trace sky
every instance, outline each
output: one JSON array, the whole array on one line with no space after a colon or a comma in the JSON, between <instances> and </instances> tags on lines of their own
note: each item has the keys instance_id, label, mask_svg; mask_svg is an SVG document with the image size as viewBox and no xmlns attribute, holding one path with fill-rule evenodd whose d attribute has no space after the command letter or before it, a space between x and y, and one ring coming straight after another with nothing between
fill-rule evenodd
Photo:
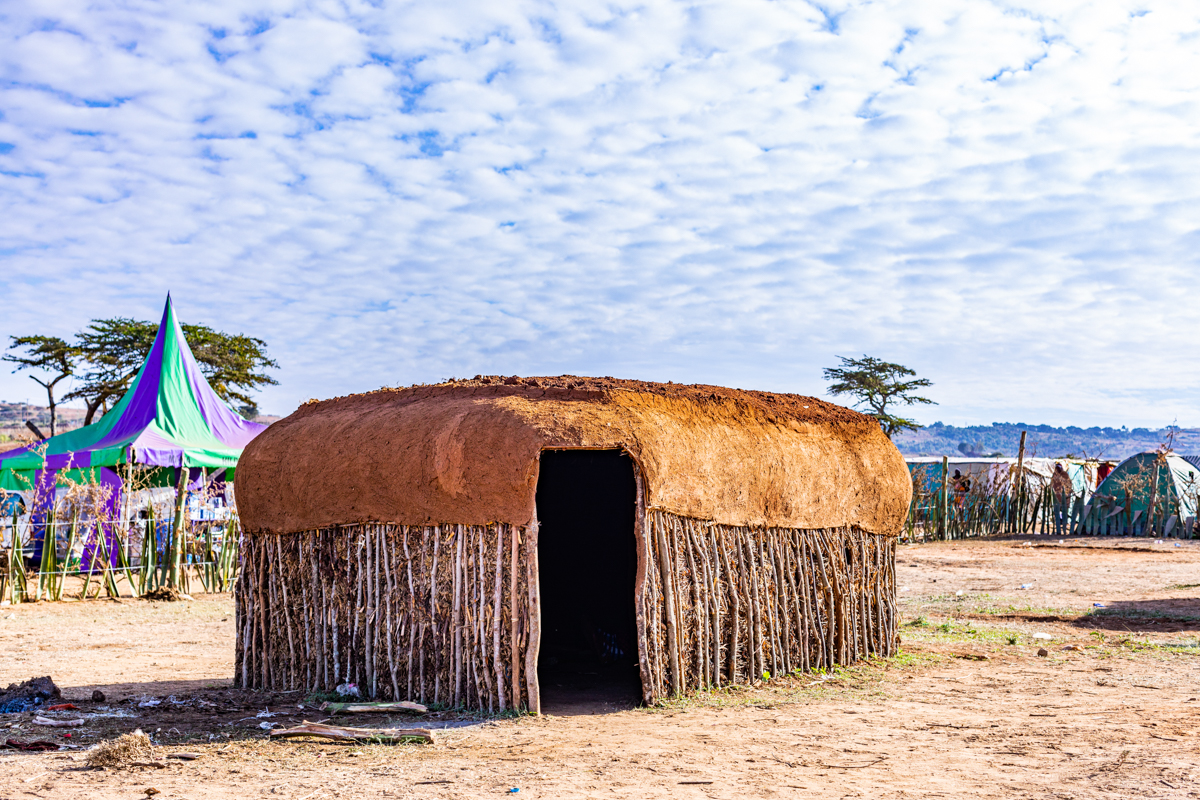
<instances>
[{"instance_id":1,"label":"sky","mask_svg":"<svg viewBox=\"0 0 1200 800\"><path fill-rule=\"evenodd\" d=\"M1200 425L1200 349L1193 345L1200 277L1200 8L1193 3L925 0L905 2L375 2L45 0L0 5L0 337L38 333L68 337L96 317L158 318L169 290L182 320L263 338L280 367L259 400L263 411L286 415L304 400L479 374L586 374L823 395L822 369L863 353L904 364L933 381L935 405L911 409L920 422L1139 426ZM39 400L40 386L0 369L0 400Z\"/></svg>"}]
</instances>

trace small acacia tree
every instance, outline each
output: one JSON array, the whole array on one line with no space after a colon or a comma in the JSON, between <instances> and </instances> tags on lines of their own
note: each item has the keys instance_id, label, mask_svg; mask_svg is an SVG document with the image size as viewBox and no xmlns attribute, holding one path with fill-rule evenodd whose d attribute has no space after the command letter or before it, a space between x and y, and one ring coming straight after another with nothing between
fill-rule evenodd
<instances>
[{"instance_id":1,"label":"small acacia tree","mask_svg":"<svg viewBox=\"0 0 1200 800\"><path fill-rule=\"evenodd\" d=\"M86 406L84 425L91 424L100 407L107 408L109 401L120 397L140 367L153 344L158 329L154 324L123 318L114 318L94 321L76 336L85 364L74 389L66 396L66 400L83 400Z\"/></svg>"},{"instance_id":2,"label":"small acacia tree","mask_svg":"<svg viewBox=\"0 0 1200 800\"><path fill-rule=\"evenodd\" d=\"M8 350L18 351L5 354L0 360L18 364L14 372L26 369L37 370L46 373L43 377L28 375L31 379L43 386L47 393L50 416L50 436L57 434L57 421L55 387L60 381L75 374L81 354L79 348L57 337L41 336L12 336Z\"/></svg>"},{"instance_id":3,"label":"small acacia tree","mask_svg":"<svg viewBox=\"0 0 1200 800\"><path fill-rule=\"evenodd\" d=\"M903 430L915 430L922 427L913 420L890 414L887 409L894 404L937 404L933 400L915 395L915 390L933 385L928 379L915 378L916 373L905 366L884 361L865 355L860 360L838 356L842 363L840 367L823 369L825 380L835 382L827 389L830 395L851 395L857 399L856 405L878 420L886 435L890 438L896 433Z\"/></svg>"}]
</instances>

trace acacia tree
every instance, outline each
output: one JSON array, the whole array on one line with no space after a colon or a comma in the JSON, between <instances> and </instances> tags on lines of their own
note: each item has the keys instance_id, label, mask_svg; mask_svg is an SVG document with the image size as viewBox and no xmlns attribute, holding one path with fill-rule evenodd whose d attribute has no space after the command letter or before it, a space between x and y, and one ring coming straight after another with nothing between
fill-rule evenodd
<instances>
[{"instance_id":1,"label":"acacia tree","mask_svg":"<svg viewBox=\"0 0 1200 800\"><path fill-rule=\"evenodd\" d=\"M57 435L57 422L55 388L60 381L74 374L81 356L79 348L58 337L40 336L11 336L9 350L24 350L23 354L19 352L5 354L0 360L18 364L13 373L26 369L38 370L48 374L42 378L32 374L28 376L46 389L50 416L50 436Z\"/></svg>"},{"instance_id":2,"label":"acacia tree","mask_svg":"<svg viewBox=\"0 0 1200 800\"><path fill-rule=\"evenodd\" d=\"M79 383L64 399L83 399L87 409L84 424L91 424L96 412L124 393L151 350L159 326L155 323L123 318L94 320L86 329L77 335L78 347L87 368L78 374ZM249 417L257 415L257 407L248 392L262 386L276 385L277 381L262 372L267 368L277 367L277 363L266 355L266 342L253 337L216 331L204 325L181 324L184 334L202 372L216 394L227 402L238 404L240 413Z\"/></svg>"},{"instance_id":3,"label":"acacia tree","mask_svg":"<svg viewBox=\"0 0 1200 800\"><path fill-rule=\"evenodd\" d=\"M884 361L864 355L860 360L838 356L842 363L840 367L823 369L825 380L835 382L828 390L830 395L850 395L857 398L856 406L878 420L888 438L903 430L915 430L922 427L913 420L894 415L888 412L888 407L893 404L937 404L933 400L915 395L915 390L931 386L932 382L927 379L914 377L916 373L905 366Z\"/></svg>"},{"instance_id":4,"label":"acacia tree","mask_svg":"<svg viewBox=\"0 0 1200 800\"><path fill-rule=\"evenodd\" d=\"M205 326L183 324L183 329L188 343L207 381L218 396L232 404L237 404L238 411L247 419L258 415L257 404L248 393L263 386L277 385L277 381L261 371L267 368L277 368L277 363L266 355L266 341L244 335L219 332Z\"/></svg>"},{"instance_id":5,"label":"acacia tree","mask_svg":"<svg viewBox=\"0 0 1200 800\"><path fill-rule=\"evenodd\" d=\"M157 331L157 325L126 318L95 320L75 337L87 367L80 372L78 385L64 398L68 400L83 400L86 407L85 425L91 424L100 407L107 409L110 401L121 396L147 356L153 344Z\"/></svg>"}]
</instances>

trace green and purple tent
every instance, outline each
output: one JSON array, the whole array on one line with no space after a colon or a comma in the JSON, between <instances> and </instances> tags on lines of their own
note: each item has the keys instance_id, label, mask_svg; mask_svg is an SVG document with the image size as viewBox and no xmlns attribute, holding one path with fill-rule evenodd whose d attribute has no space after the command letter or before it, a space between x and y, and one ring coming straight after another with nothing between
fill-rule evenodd
<instances>
[{"instance_id":1,"label":"green and purple tent","mask_svg":"<svg viewBox=\"0 0 1200 800\"><path fill-rule=\"evenodd\" d=\"M182 332L169 295L156 338L143 365L120 401L96 423L0 455L0 488L19 491L53 486L54 475L65 471L74 479L113 486L113 506L120 491L119 465L130 464L159 467L225 469L229 478L245 445L266 427L245 420L216 395L201 372Z\"/></svg>"},{"instance_id":2,"label":"green and purple tent","mask_svg":"<svg viewBox=\"0 0 1200 800\"><path fill-rule=\"evenodd\" d=\"M206 470L224 470L223 478L229 480L244 446L266 427L245 420L216 395L204 377L186 341L169 296L153 346L126 393L115 406L96 423L0 455L0 489L32 492L31 514L34 527L34 561L39 559L48 511L52 506L60 476L76 482L93 483L110 488L101 528L105 529L113 565L118 554L112 544L112 526L121 502L123 483L119 467L126 464L161 468L162 485L176 485L179 469L189 469L189 481ZM91 535L82 559L85 570L97 567L96 536Z\"/></svg>"}]
</instances>

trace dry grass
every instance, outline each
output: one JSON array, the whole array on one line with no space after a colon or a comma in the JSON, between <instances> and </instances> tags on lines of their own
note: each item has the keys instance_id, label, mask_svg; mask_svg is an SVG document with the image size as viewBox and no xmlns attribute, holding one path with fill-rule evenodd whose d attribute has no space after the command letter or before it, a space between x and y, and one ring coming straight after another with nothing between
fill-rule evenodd
<instances>
[{"instance_id":1,"label":"dry grass","mask_svg":"<svg viewBox=\"0 0 1200 800\"><path fill-rule=\"evenodd\" d=\"M141 599L152 601L178 601L191 598L183 594L173 587L167 586L162 586L143 593Z\"/></svg>"},{"instance_id":2,"label":"dry grass","mask_svg":"<svg viewBox=\"0 0 1200 800\"><path fill-rule=\"evenodd\" d=\"M114 740L100 743L87 752L86 763L90 768L126 768L138 763L145 763L154 759L154 748L149 737L139 729L131 733L122 735Z\"/></svg>"}]
</instances>

